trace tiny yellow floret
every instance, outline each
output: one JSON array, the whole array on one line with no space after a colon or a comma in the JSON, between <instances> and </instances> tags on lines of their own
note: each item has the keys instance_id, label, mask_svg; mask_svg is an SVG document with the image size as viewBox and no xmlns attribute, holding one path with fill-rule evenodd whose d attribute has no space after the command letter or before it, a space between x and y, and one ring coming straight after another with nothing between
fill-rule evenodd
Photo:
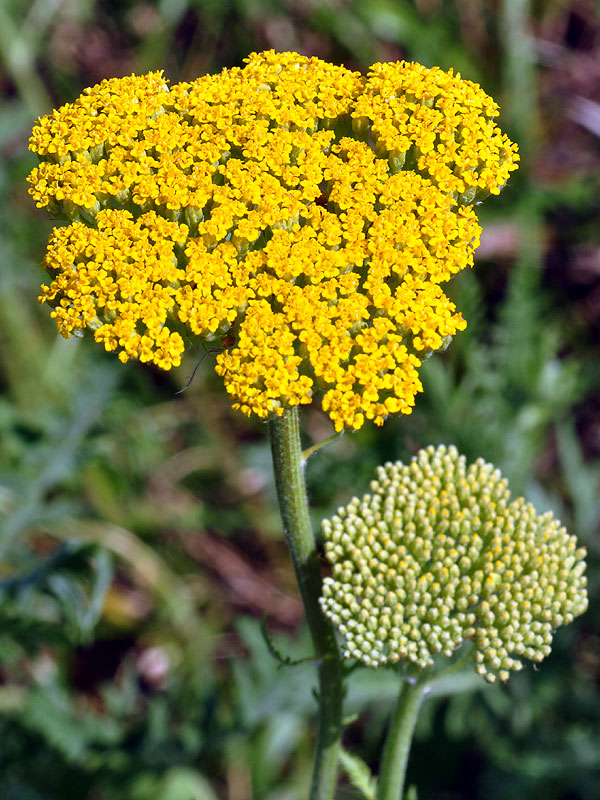
<instances>
[{"instance_id":1,"label":"tiny yellow floret","mask_svg":"<svg viewBox=\"0 0 600 800\"><path fill-rule=\"evenodd\" d=\"M287 406L311 403L316 394L337 430L360 428L367 419L380 426L389 414L411 413L420 386L420 363L467 325L441 287L452 275L472 265L480 231L473 204L487 193L498 193L517 164L516 148L495 125L496 105L478 86L453 74L412 63L375 64L367 76L303 55L269 51L248 56L245 66L171 86L160 72L106 80L36 123L29 144L41 162L29 175L30 192L37 204L70 224L53 230L43 264L51 279L39 299L50 304L59 332L66 337L88 331L124 362L135 358L166 370L179 365L186 349L201 341L221 345L215 365L237 410L263 418L281 415Z\"/></svg>"}]
</instances>

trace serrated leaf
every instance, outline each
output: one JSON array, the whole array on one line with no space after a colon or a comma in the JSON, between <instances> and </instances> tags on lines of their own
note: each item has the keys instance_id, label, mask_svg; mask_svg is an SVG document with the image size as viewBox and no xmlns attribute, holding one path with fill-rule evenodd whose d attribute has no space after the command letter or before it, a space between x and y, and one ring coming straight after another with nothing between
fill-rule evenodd
<instances>
[{"instance_id":1,"label":"serrated leaf","mask_svg":"<svg viewBox=\"0 0 600 800\"><path fill-rule=\"evenodd\" d=\"M342 748L340 752L340 762L342 766L353 786L361 792L365 800L376 800L376 795L377 781L372 774L370 768L362 759Z\"/></svg>"}]
</instances>

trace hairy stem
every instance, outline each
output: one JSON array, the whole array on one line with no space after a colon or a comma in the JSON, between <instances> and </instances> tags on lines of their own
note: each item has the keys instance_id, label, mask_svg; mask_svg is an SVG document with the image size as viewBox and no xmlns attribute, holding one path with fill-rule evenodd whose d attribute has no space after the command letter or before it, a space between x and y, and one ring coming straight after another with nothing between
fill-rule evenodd
<instances>
[{"instance_id":1,"label":"hairy stem","mask_svg":"<svg viewBox=\"0 0 600 800\"><path fill-rule=\"evenodd\" d=\"M319 717L315 759L310 800L332 800L335 790L341 730L342 696L342 670L339 650L333 627L322 612L319 602L322 580L318 554L311 526L305 487L297 408L287 408L282 417L269 421L269 429L277 493L286 541L293 563L318 664L319 692Z\"/></svg>"}]
</instances>

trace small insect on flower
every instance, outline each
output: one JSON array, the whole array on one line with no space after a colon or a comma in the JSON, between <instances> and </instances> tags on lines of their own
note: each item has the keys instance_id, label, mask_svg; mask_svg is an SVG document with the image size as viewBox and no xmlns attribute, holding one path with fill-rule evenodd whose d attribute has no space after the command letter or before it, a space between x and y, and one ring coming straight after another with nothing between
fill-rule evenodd
<instances>
[{"instance_id":1,"label":"small insect on flower","mask_svg":"<svg viewBox=\"0 0 600 800\"><path fill-rule=\"evenodd\" d=\"M497 106L478 86L450 72L413 63L374 64L367 77L312 57L271 51L249 55L244 66L169 87L161 72L104 81L35 124L29 146L41 159L28 178L35 203L70 223L52 231L43 265L51 279L39 299L50 304L59 331L64 337L86 330L124 362L134 358L166 370L178 366L184 353L200 341L222 347L215 362L236 409L263 418L282 414L286 407L311 403L317 394L337 430L360 428L367 419L381 425L389 414L411 412L421 386L418 371L424 359L467 325L440 285L472 263L480 232L473 204L488 193L498 193L518 163L516 148L496 125Z\"/></svg>"}]
</instances>

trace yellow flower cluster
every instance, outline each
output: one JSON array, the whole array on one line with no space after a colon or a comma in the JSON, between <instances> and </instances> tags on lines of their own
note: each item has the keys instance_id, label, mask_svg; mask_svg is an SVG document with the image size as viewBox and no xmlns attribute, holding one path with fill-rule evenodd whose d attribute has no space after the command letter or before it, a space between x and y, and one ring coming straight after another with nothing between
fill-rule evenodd
<instances>
[{"instance_id":1,"label":"yellow flower cluster","mask_svg":"<svg viewBox=\"0 0 600 800\"><path fill-rule=\"evenodd\" d=\"M376 64L367 77L313 58L272 51L250 55L245 66L169 87L161 73L107 80L36 123L29 145L41 161L28 177L36 204L71 223L54 229L43 265L52 279L39 298L51 304L59 332L66 337L88 330L124 361L132 357L168 369L179 364L184 351L200 341L221 344L216 366L236 407L262 418L283 413L286 406L310 403L317 391L337 430L361 427L367 418L380 425L389 413L410 413L421 384L417 372L422 360L466 325L439 285L470 264L480 231L472 205L476 192L498 192L517 163L516 149L493 123L498 109L478 86L438 69L428 70L417 64Z\"/></svg>"},{"instance_id":2,"label":"yellow flower cluster","mask_svg":"<svg viewBox=\"0 0 600 800\"><path fill-rule=\"evenodd\" d=\"M493 466L480 459L468 467L455 446L422 449L406 467L400 462L379 467L369 495L353 499L330 520L323 521L326 554L332 565L332 577L325 578L321 606L346 639L345 655L373 668L387 663L408 662L426 670L439 654L449 659L465 640L471 640L475 670L489 682L508 679L510 671L522 669L524 658L539 662L549 654L554 630L587 610L585 550L549 513L537 515L533 506L521 498L511 502L507 482Z\"/></svg>"},{"instance_id":3,"label":"yellow flower cluster","mask_svg":"<svg viewBox=\"0 0 600 800\"><path fill-rule=\"evenodd\" d=\"M395 168L416 169L462 204L469 204L491 193L497 195L516 166L517 155L516 146L498 129L493 120L499 113L498 105L474 83L436 67L430 69L415 63L400 62L396 63L377 63L372 67L362 95L358 98L353 115L353 126L358 132L368 126L377 153L388 157Z\"/></svg>"}]
</instances>

